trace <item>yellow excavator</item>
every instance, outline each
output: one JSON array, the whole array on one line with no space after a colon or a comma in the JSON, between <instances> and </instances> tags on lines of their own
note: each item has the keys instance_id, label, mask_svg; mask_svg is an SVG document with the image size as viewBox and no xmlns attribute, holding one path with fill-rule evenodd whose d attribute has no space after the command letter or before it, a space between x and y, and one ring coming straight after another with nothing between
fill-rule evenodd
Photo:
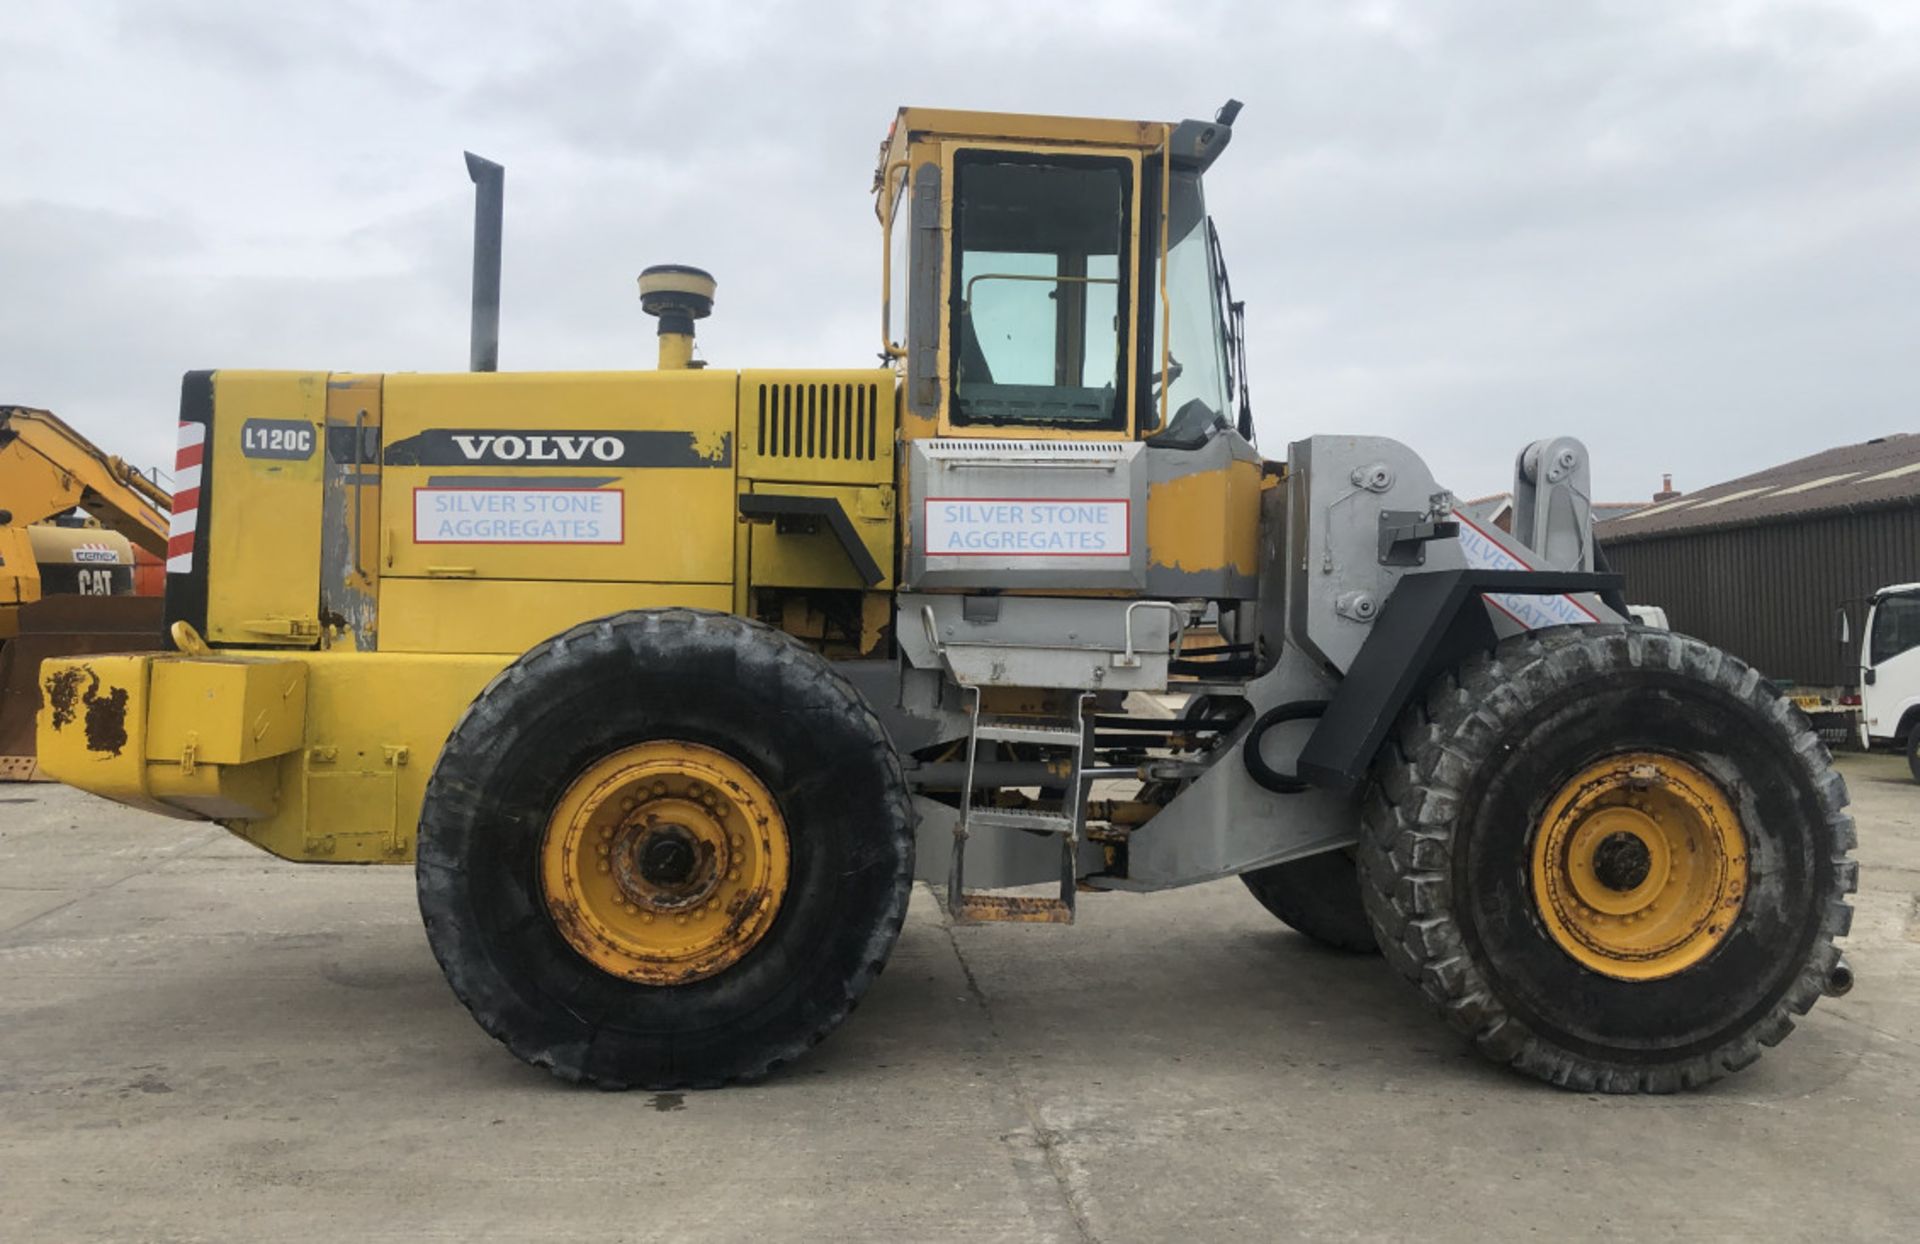
<instances>
[{"instance_id":1,"label":"yellow excavator","mask_svg":"<svg viewBox=\"0 0 1920 1244\"><path fill-rule=\"evenodd\" d=\"M123 460L107 454L59 418L44 410L0 405L0 780L31 780L40 776L34 748L34 719L40 705L37 671L46 656L162 647L161 565L168 537L170 495Z\"/></svg>"}]
</instances>

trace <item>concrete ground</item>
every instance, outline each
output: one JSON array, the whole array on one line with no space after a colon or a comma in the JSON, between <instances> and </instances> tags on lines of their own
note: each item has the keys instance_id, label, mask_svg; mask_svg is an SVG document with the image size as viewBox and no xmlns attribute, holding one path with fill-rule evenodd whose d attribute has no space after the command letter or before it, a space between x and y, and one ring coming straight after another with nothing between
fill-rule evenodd
<instances>
[{"instance_id":1,"label":"concrete ground","mask_svg":"<svg viewBox=\"0 0 1920 1244\"><path fill-rule=\"evenodd\" d=\"M1568 1095L1481 1063L1379 961L1322 953L1269 918L1234 881L1161 896L1090 896L1077 927L948 928L923 892L889 969L851 1022L803 1064L761 1086L698 1094L607 1094L568 1088L517 1062L481 1033L451 997L422 939L408 871L285 866L210 828L146 817L58 787L0 786L0 1240L96 1239L1103 1240L1338 1238L1785 1238L1910 1236L1920 1211L1920 794L1897 757L1846 760L1860 826L1862 878L1849 954L1860 984L1848 998L1825 1002L1757 1066L1704 1092L1656 1100Z\"/></svg>"}]
</instances>

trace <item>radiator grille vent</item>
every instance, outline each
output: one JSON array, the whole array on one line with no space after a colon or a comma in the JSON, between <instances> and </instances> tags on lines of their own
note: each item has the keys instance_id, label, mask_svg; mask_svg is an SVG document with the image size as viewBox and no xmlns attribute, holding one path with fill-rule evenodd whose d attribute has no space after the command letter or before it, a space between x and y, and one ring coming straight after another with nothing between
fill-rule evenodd
<instances>
[{"instance_id":1,"label":"radiator grille vent","mask_svg":"<svg viewBox=\"0 0 1920 1244\"><path fill-rule=\"evenodd\" d=\"M828 461L876 461L880 455L879 387L869 383L815 383L758 383L757 453L763 457Z\"/></svg>"}]
</instances>

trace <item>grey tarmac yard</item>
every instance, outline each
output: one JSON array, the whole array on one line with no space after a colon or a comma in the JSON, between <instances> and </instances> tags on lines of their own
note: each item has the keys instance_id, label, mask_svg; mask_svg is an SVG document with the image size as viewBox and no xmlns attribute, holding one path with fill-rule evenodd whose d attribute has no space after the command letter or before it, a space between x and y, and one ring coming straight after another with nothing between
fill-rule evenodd
<instances>
[{"instance_id":1,"label":"grey tarmac yard","mask_svg":"<svg viewBox=\"0 0 1920 1244\"><path fill-rule=\"evenodd\" d=\"M923 889L889 967L852 1020L812 1056L759 1086L681 1095L573 1090L514 1060L474 1025L445 986L420 931L409 870L282 865L210 826L162 820L52 786L0 786L0 1240L791 1240L1172 1240L1320 1238L1912 1238L1920 1213L1920 796L1899 757L1844 757L1860 832L1861 885L1848 952L1859 982L1749 1071L1690 1096L1623 1099L1566 1094L1481 1062L1381 962L1320 951L1272 920L1235 881L1153 896L1089 895L1076 927L948 927Z\"/></svg>"}]
</instances>

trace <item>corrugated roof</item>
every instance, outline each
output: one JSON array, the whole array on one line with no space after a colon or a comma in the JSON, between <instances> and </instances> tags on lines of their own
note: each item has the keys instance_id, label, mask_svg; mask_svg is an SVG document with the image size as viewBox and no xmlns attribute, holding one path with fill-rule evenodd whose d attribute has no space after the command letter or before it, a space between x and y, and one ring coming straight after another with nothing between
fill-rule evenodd
<instances>
[{"instance_id":1,"label":"corrugated roof","mask_svg":"<svg viewBox=\"0 0 1920 1244\"><path fill-rule=\"evenodd\" d=\"M1596 537L1612 542L1794 519L1815 514L1920 504L1920 435L1899 433L1861 443L1839 447L1706 488L1596 525Z\"/></svg>"},{"instance_id":2,"label":"corrugated roof","mask_svg":"<svg viewBox=\"0 0 1920 1244\"><path fill-rule=\"evenodd\" d=\"M1514 504L1514 495L1510 492L1502 492L1484 497L1456 501L1456 509L1465 512L1471 520L1482 523L1494 522ZM1641 501L1625 502L1596 502L1590 504L1591 519L1597 522L1645 508L1650 503Z\"/></svg>"},{"instance_id":3,"label":"corrugated roof","mask_svg":"<svg viewBox=\"0 0 1920 1244\"><path fill-rule=\"evenodd\" d=\"M1473 521L1483 524L1496 522L1505 512L1511 509L1513 502L1512 494L1503 492L1484 497L1457 501L1455 509L1464 513Z\"/></svg>"}]
</instances>

